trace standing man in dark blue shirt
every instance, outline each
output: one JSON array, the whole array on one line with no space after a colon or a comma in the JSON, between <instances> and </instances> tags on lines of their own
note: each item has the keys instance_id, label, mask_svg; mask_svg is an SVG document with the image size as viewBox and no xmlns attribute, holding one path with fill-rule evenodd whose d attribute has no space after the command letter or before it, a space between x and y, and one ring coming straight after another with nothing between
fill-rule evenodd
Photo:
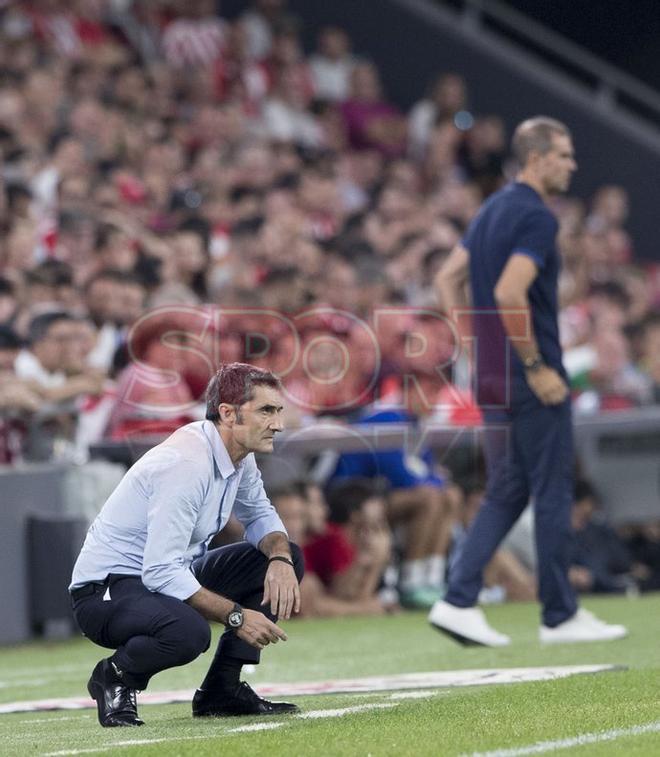
<instances>
[{"instance_id":1,"label":"standing man in dark blue shirt","mask_svg":"<svg viewBox=\"0 0 660 757\"><path fill-rule=\"evenodd\" d=\"M449 312L468 306L465 290L469 280L472 298L472 334L475 350L477 399L483 411L485 423L484 447L489 473L485 500L450 571L448 590L444 600L436 602L429 615L431 625L463 642L494 646L508 645L511 639L492 628L476 604L484 568L529 501L533 497L542 623L539 637L544 643L609 640L627 635L624 626L606 624L579 607L568 578L573 462L571 408L558 331L557 283L560 261L555 242L559 224L545 202L566 190L577 167L570 133L563 123L543 116L522 122L514 133L513 150L521 168L516 181L489 197L471 224L464 238L449 256L436 281L443 307Z\"/></svg>"}]
</instances>

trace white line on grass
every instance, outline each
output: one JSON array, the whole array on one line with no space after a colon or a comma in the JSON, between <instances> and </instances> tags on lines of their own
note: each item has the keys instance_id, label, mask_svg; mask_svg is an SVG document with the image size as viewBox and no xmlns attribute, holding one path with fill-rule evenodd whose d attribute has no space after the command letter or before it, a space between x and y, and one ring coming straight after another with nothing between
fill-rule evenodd
<instances>
[{"instance_id":1,"label":"white line on grass","mask_svg":"<svg viewBox=\"0 0 660 757\"><path fill-rule=\"evenodd\" d=\"M446 693L439 690L421 690L419 691L410 691L396 692L390 695L390 699L394 700L417 699L422 699L434 697Z\"/></svg>"},{"instance_id":2,"label":"white line on grass","mask_svg":"<svg viewBox=\"0 0 660 757\"><path fill-rule=\"evenodd\" d=\"M18 721L18 723L23 724L48 723L58 723L66 721L71 721L73 720L78 721L84 719L91 719L92 715L80 715L76 716L57 717L47 718L23 719Z\"/></svg>"},{"instance_id":3,"label":"white line on grass","mask_svg":"<svg viewBox=\"0 0 660 757\"><path fill-rule=\"evenodd\" d=\"M245 725L229 729L226 733L256 732L255 731L273 730L281 727L286 724L283 722L265 722L263 723L258 723Z\"/></svg>"},{"instance_id":4,"label":"white line on grass","mask_svg":"<svg viewBox=\"0 0 660 757\"><path fill-rule=\"evenodd\" d=\"M340 717L344 715L377 709L389 709L398 706L397 703L373 703L371 704L357 705L349 707L324 710L315 710L301 713L297 717L303 719L313 719L333 717Z\"/></svg>"},{"instance_id":5,"label":"white line on grass","mask_svg":"<svg viewBox=\"0 0 660 757\"><path fill-rule=\"evenodd\" d=\"M647 733L660 732L660 720L643 725L633 726L628 728L614 729L598 733L591 733L583 734L570 738L541 742L521 747L501 749L485 752L474 752L468 757L521 757L525 755L531 755L601 742L613 741L623 737L643 735Z\"/></svg>"},{"instance_id":6,"label":"white line on grass","mask_svg":"<svg viewBox=\"0 0 660 757\"><path fill-rule=\"evenodd\" d=\"M169 742L193 740L198 740L208 737L200 734L199 736L168 738L144 739L136 739L119 741L100 747L64 750L54 752L44 753L41 757L67 757L73 755L99 753L111 751L118 747L125 747L139 745L146 745Z\"/></svg>"},{"instance_id":7,"label":"white line on grass","mask_svg":"<svg viewBox=\"0 0 660 757\"><path fill-rule=\"evenodd\" d=\"M65 750L45 753L41 757L69 757L75 755L99 753L110 751L119 747L127 747L131 746L205 739L209 737L208 733L194 736L150 739L136 739L119 741L100 747ZM290 719L313 719L339 717L344 715L358 713L376 709L388 709L398 707L396 702L390 703L373 703L343 708L311 711L294 716ZM212 735L274 729L283 726L287 722L266 722L264 723L256 723L216 732Z\"/></svg>"}]
</instances>

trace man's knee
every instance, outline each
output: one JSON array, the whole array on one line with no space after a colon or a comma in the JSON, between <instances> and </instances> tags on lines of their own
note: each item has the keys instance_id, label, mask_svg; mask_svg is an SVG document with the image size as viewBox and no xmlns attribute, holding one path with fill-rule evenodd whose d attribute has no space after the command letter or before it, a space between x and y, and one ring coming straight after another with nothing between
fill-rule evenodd
<instances>
[{"instance_id":1,"label":"man's knee","mask_svg":"<svg viewBox=\"0 0 660 757\"><path fill-rule=\"evenodd\" d=\"M438 515L445 507L445 501L442 489L436 486L428 484L424 484L416 487L412 490L419 503L419 508L429 514Z\"/></svg>"},{"instance_id":2,"label":"man's knee","mask_svg":"<svg viewBox=\"0 0 660 757\"><path fill-rule=\"evenodd\" d=\"M290 541L290 546L295 573L299 583L301 582L304 574L304 563L303 550L296 544Z\"/></svg>"},{"instance_id":3,"label":"man's knee","mask_svg":"<svg viewBox=\"0 0 660 757\"><path fill-rule=\"evenodd\" d=\"M176 632L172 637L172 644L177 656L178 664L184 664L192 661L209 648L211 640L211 630L208 622L196 611L192 610L194 614L176 623Z\"/></svg>"}]
</instances>

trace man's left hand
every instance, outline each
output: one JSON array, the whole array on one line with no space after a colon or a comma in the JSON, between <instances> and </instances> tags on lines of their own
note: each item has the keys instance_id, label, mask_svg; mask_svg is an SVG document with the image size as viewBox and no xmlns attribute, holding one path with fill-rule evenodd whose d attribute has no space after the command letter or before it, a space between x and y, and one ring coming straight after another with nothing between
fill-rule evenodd
<instances>
[{"instance_id":1,"label":"man's left hand","mask_svg":"<svg viewBox=\"0 0 660 757\"><path fill-rule=\"evenodd\" d=\"M282 561L277 560L270 563L264 580L264 593L262 605L266 605L270 602L271 613L277 617L285 620L291 617L292 612L296 613L300 612L300 591L298 581L293 567Z\"/></svg>"}]
</instances>

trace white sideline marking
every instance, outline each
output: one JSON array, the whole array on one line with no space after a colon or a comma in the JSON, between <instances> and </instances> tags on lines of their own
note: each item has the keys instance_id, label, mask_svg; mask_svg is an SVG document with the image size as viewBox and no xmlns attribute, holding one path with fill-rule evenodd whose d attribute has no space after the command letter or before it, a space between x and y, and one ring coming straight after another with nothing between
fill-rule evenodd
<instances>
[{"instance_id":1,"label":"white sideline marking","mask_svg":"<svg viewBox=\"0 0 660 757\"><path fill-rule=\"evenodd\" d=\"M71 716L46 718L28 719L23 719L16 722L23 724L48 723L58 723L66 721L71 721L73 720L78 721L84 719L91 719L92 715L80 715L76 716Z\"/></svg>"},{"instance_id":2,"label":"white sideline marking","mask_svg":"<svg viewBox=\"0 0 660 757\"><path fill-rule=\"evenodd\" d=\"M143 739L135 739L119 741L100 747L65 750L43 753L42 757L65 757L82 754L100 753L113 750L118 747L123 747L170 742L207 739L210 734L206 733L201 735L169 738ZM290 720L305 719L333 718L345 715L379 709L388 709L399 706L397 703L374 703L343 708L312 711L292 716ZM271 730L284 726L288 721L280 721L276 722L264 722L249 724L219 731L213 735Z\"/></svg>"},{"instance_id":3,"label":"white sideline marking","mask_svg":"<svg viewBox=\"0 0 660 757\"><path fill-rule=\"evenodd\" d=\"M258 723L245 725L229 729L226 733L252 732L256 731L273 730L281 727L286 724L283 722L278 722L270 723L264 722L266 723Z\"/></svg>"},{"instance_id":4,"label":"white sideline marking","mask_svg":"<svg viewBox=\"0 0 660 757\"><path fill-rule=\"evenodd\" d=\"M397 706L397 703L375 703L371 704L357 705L349 707L324 710L311 711L300 713L297 717L301 719L314 719L334 717L340 717L345 715L377 709L389 709Z\"/></svg>"},{"instance_id":5,"label":"white sideline marking","mask_svg":"<svg viewBox=\"0 0 660 757\"><path fill-rule=\"evenodd\" d=\"M418 691L414 691L396 692L390 695L389 699L396 700L419 699L434 697L438 695L438 690L422 690Z\"/></svg>"},{"instance_id":6,"label":"white sideline marking","mask_svg":"<svg viewBox=\"0 0 660 757\"><path fill-rule=\"evenodd\" d=\"M100 747L64 750L53 752L43 753L42 757L64 757L72 755L100 753L110 751L118 747L123 747L139 745L147 745L172 741L177 741L198 740L207 737L200 734L200 736L182 737L176 738L136 739L119 741Z\"/></svg>"},{"instance_id":7,"label":"white sideline marking","mask_svg":"<svg viewBox=\"0 0 660 757\"><path fill-rule=\"evenodd\" d=\"M311 695L348 694L450 687L553 680L578 674L620 670L620 665L575 665L571 666L553 666L522 668L484 669L423 672L385 676L306 682L292 682L280 684L270 683L256 684L254 687L258 694L266 698ZM85 709L94 707L93 701L86 697L76 697L4 703L0 705L0 714L24 712ZM193 697L194 690L178 690L174 691L146 692L138 697L139 704L164 704L189 702Z\"/></svg>"},{"instance_id":8,"label":"white sideline marking","mask_svg":"<svg viewBox=\"0 0 660 757\"><path fill-rule=\"evenodd\" d=\"M583 734L570 738L535 743L527 746L503 749L485 752L475 752L468 755L462 755L462 757L519 757L564 749L591 744L616 740L623 737L643 735L647 733L660 732L660 720L651 723L606 731L599 733L591 733Z\"/></svg>"}]
</instances>

